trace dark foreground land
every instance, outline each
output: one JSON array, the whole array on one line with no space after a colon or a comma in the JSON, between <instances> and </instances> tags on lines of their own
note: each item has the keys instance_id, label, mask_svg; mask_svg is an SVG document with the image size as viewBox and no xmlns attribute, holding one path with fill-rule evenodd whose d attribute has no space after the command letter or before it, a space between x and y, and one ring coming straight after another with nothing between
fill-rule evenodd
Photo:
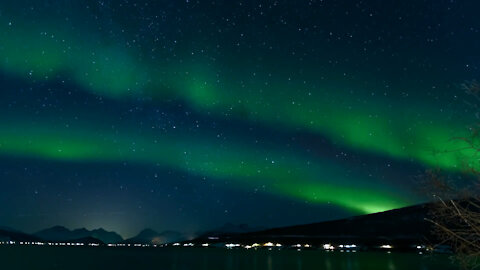
<instances>
[{"instance_id":1,"label":"dark foreground land","mask_svg":"<svg viewBox=\"0 0 480 270\"><path fill-rule=\"evenodd\" d=\"M245 269L254 270L269 270L273 269L284 270L322 270L339 270L343 269L356 270L373 270L377 269L412 270L418 269L427 270L435 270L458 269L451 261L448 255L439 254L423 255L412 253L361 252L353 253L328 252L312 250L297 251L293 250L233 250L209 248L149 248L63 247L7 246L0 246L0 263L1 269L104 269L153 269L192 270L196 269L207 270L223 269L228 270L241 270Z\"/></svg>"}]
</instances>

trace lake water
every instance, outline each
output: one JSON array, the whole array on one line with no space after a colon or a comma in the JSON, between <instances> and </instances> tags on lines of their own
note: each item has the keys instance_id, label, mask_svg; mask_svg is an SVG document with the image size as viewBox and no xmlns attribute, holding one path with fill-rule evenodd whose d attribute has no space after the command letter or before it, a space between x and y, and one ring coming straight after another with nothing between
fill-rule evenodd
<instances>
[{"instance_id":1,"label":"lake water","mask_svg":"<svg viewBox=\"0 0 480 270\"><path fill-rule=\"evenodd\" d=\"M228 270L270 270L274 269L283 270L339 270L343 269L354 270L416 270L435 270L458 269L451 261L448 255L421 255L412 253L360 252L354 253L326 252L313 250L307 251L283 250L279 251L257 250L232 250L208 248L121 248L52 247L17 246L0 246L0 269L89 269L138 269L207 270L223 269Z\"/></svg>"}]
</instances>

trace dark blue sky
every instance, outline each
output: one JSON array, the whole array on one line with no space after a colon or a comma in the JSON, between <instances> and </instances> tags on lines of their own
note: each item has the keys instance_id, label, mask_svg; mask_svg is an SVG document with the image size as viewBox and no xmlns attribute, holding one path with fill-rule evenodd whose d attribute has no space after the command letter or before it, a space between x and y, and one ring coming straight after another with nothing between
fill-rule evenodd
<instances>
[{"instance_id":1,"label":"dark blue sky","mask_svg":"<svg viewBox=\"0 0 480 270\"><path fill-rule=\"evenodd\" d=\"M461 84L479 77L480 22L477 17L480 4L475 1L246 1L20 1L0 3L0 205L0 224L30 232L54 225L94 228L103 227L130 237L147 226L157 230L173 229L191 234L230 222L269 227L312 222L392 209L426 201L418 176L431 167L459 176L471 152L450 152L463 146L450 138L465 135L475 119Z\"/></svg>"}]
</instances>

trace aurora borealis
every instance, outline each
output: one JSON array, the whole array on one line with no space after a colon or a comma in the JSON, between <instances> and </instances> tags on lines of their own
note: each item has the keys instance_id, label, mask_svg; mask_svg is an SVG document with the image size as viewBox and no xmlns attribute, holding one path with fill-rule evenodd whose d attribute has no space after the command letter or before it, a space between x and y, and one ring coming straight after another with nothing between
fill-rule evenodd
<instances>
[{"instance_id":1,"label":"aurora borealis","mask_svg":"<svg viewBox=\"0 0 480 270\"><path fill-rule=\"evenodd\" d=\"M475 117L465 102L469 99L459 84L479 77L479 24L475 12L480 6L472 1L405 1L387 4L382 1L296 1L43 1L21 0L0 2L0 139L1 177L0 202L12 206L0 210L0 221L28 230L59 224L75 227L102 226L128 235L143 227L172 228L192 232L227 222L272 226L309 222L388 210L425 201L414 178L430 167L458 174L467 166L478 166L468 150L457 151L465 145L451 138L467 135Z\"/></svg>"}]
</instances>

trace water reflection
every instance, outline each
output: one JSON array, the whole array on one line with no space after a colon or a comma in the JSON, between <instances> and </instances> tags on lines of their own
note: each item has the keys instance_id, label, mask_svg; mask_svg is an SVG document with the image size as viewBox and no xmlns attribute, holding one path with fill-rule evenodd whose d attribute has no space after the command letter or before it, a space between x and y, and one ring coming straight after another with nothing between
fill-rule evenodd
<instances>
[{"instance_id":1,"label":"water reflection","mask_svg":"<svg viewBox=\"0 0 480 270\"><path fill-rule=\"evenodd\" d=\"M67 269L71 270L80 269L152 269L193 270L290 270L420 270L452 270L460 268L453 265L448 255L422 255L415 253L360 252L354 253L328 252L313 250L306 251L286 250L277 251L259 250L231 250L211 248L172 248L150 249L124 249L92 248L32 247L15 246L6 248L0 246L0 260L3 269ZM26 257L30 260L21 259Z\"/></svg>"}]
</instances>

